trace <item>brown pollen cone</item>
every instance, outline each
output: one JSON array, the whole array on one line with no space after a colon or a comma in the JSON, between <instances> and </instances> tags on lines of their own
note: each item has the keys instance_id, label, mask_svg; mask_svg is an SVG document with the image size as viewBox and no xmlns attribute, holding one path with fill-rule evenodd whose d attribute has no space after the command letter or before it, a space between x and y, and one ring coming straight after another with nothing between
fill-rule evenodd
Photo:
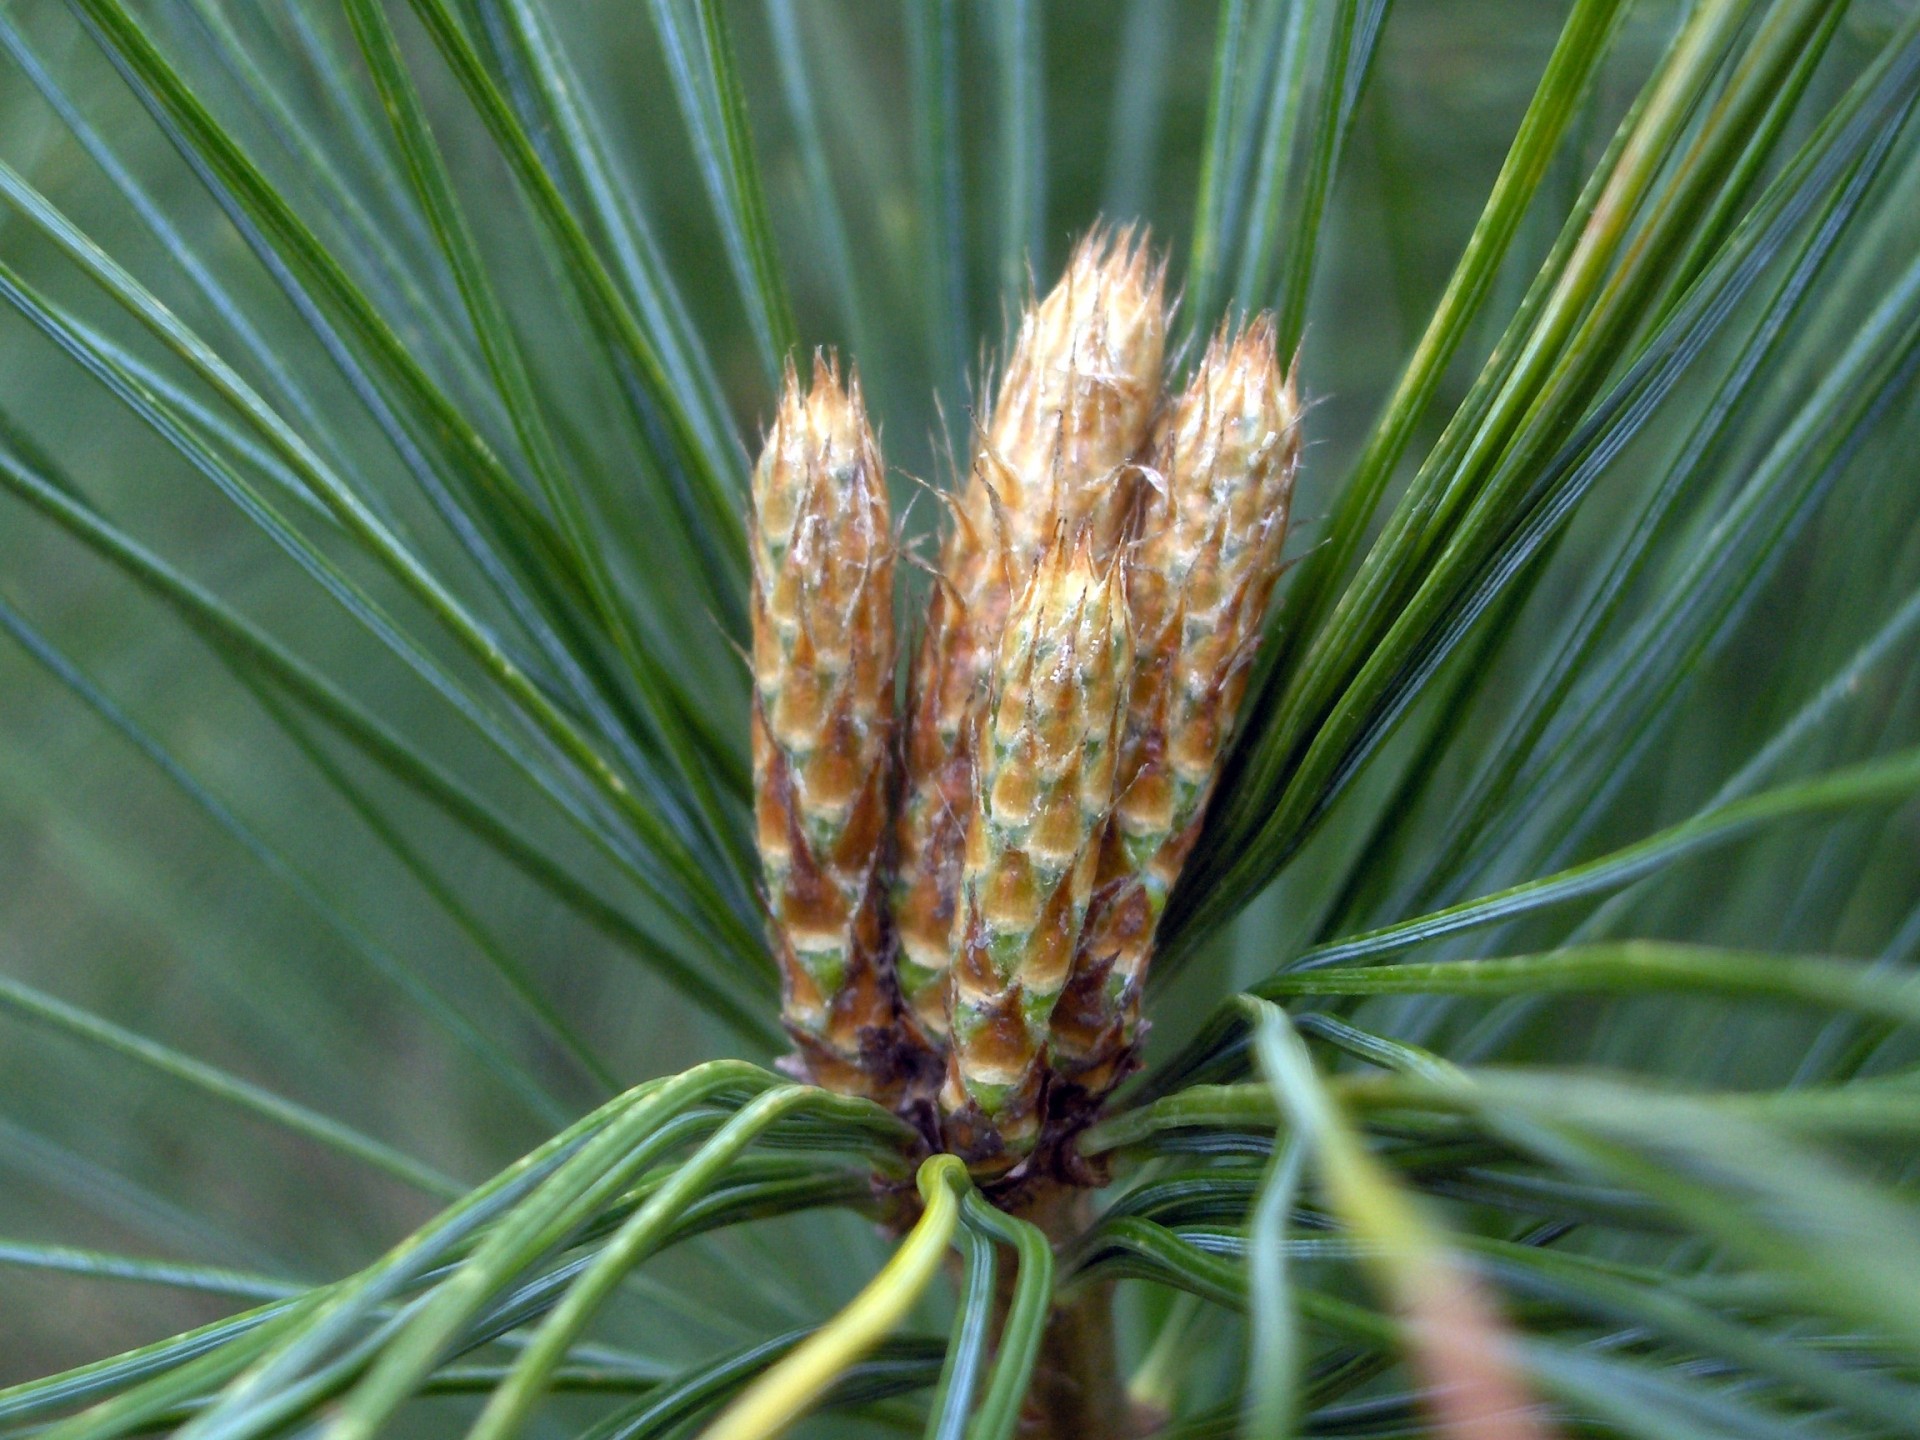
<instances>
[{"instance_id":1,"label":"brown pollen cone","mask_svg":"<svg viewBox=\"0 0 1920 1440\"><path fill-rule=\"evenodd\" d=\"M986 704L989 674L1014 595L1057 530L1085 538L1096 565L1108 563L1127 523L1134 491L1128 466L1146 440L1159 391L1166 322L1163 267L1151 260L1145 238L1128 231L1091 233L1077 247L1064 277L1045 299L1027 309L990 413L978 432L968 483L958 497L912 678L905 744L905 787L896 827L898 867L892 898L901 984L910 1012L930 1044L943 1044L947 1034L946 981L974 784L973 738Z\"/></svg>"},{"instance_id":2,"label":"brown pollen cone","mask_svg":"<svg viewBox=\"0 0 1920 1440\"><path fill-rule=\"evenodd\" d=\"M903 1050L896 986L885 953L882 875L894 724L893 543L884 472L856 378L844 385L831 360L817 359L812 387L804 393L791 369L753 478L751 531L754 700L752 734L757 833L773 949L781 970L784 1022L798 1049L788 1067L827 1088L897 1104L915 1059Z\"/></svg>"},{"instance_id":3,"label":"brown pollen cone","mask_svg":"<svg viewBox=\"0 0 1920 1440\"><path fill-rule=\"evenodd\" d=\"M1010 615L996 653L991 699L983 719L948 985L951 1048L941 1102L949 1145L987 1174L1007 1169L1034 1147L1041 1123L1049 1015L1068 978L1091 895L1114 790L1115 766L1133 659L1125 597L1117 564L1096 565L1086 533L1070 541L1063 530L1045 552Z\"/></svg>"},{"instance_id":4,"label":"brown pollen cone","mask_svg":"<svg viewBox=\"0 0 1920 1440\"><path fill-rule=\"evenodd\" d=\"M1113 819L1103 842L1097 890L1067 989L1051 1018L1050 1061L1088 1113L1136 1062L1142 990L1164 904L1200 832L1220 761L1231 737L1266 610L1279 574L1300 447L1297 398L1292 377L1279 365L1271 319L1262 315L1234 337L1223 327L1161 427L1156 459L1164 488L1143 500L1138 541L1129 558L1129 601L1137 655L1122 744Z\"/></svg>"}]
</instances>

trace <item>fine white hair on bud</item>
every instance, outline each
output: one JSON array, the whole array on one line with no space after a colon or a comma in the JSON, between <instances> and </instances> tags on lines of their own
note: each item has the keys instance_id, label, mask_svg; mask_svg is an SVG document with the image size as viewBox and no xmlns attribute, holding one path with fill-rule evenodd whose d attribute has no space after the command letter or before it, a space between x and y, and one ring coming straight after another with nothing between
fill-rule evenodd
<instances>
[{"instance_id":1,"label":"fine white hair on bud","mask_svg":"<svg viewBox=\"0 0 1920 1440\"><path fill-rule=\"evenodd\" d=\"M781 969L784 1020L798 1047L793 1068L837 1089L889 1100L901 1092L897 1004L885 952L880 865L886 837L894 721L893 546L884 471L857 382L822 357L806 390L790 368L778 409L752 478L751 540L754 702L752 726L757 838L774 950Z\"/></svg>"},{"instance_id":2,"label":"fine white hair on bud","mask_svg":"<svg viewBox=\"0 0 1920 1440\"><path fill-rule=\"evenodd\" d=\"M1129 599L1138 652L1123 736L1113 817L1102 859L1098 906L1081 941L1074 981L1055 1014L1051 1056L1058 1072L1096 1102L1132 1064L1140 1029L1140 998L1162 909L1197 838L1245 687L1281 562L1300 447L1296 390L1277 354L1273 322L1263 315L1236 333L1224 326L1210 344L1191 381L1165 416L1155 457L1161 485L1143 499L1138 541L1128 559Z\"/></svg>"},{"instance_id":3,"label":"fine white hair on bud","mask_svg":"<svg viewBox=\"0 0 1920 1440\"><path fill-rule=\"evenodd\" d=\"M942 1101L952 1135L992 1128L994 1152L1014 1158L1033 1146L1040 1127L1041 1070L1052 1006L1066 984L1091 895L1114 788L1116 753L1131 680L1132 648L1119 566L1096 563L1087 534L1069 537L1062 528L1042 555L1011 613L997 649L990 696L982 727L959 905L951 942L951 1059Z\"/></svg>"},{"instance_id":4,"label":"fine white hair on bud","mask_svg":"<svg viewBox=\"0 0 1920 1440\"><path fill-rule=\"evenodd\" d=\"M975 762L970 746L988 687L988 673L1017 584L1032 570L1046 541L1058 531L1085 538L1100 563L1115 553L1131 509L1130 466L1145 446L1161 391L1166 322L1163 265L1153 258L1144 233L1097 230L1079 243L1059 284L1025 311L988 415L975 438L973 459L941 556L940 573L912 677L912 707L907 720L905 794L896 825L898 865L893 902L903 988L922 1031L938 1044L947 1030L946 978Z\"/></svg>"}]
</instances>

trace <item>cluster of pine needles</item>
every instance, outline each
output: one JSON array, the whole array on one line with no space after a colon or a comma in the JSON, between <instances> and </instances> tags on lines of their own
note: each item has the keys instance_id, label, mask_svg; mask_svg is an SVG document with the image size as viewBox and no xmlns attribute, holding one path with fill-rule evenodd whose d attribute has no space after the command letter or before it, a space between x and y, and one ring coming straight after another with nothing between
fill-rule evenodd
<instances>
[{"instance_id":1,"label":"cluster of pine needles","mask_svg":"<svg viewBox=\"0 0 1920 1440\"><path fill-rule=\"evenodd\" d=\"M594 1440L773 1440L817 1410L811 1433L1001 1440L1365 1437L1872 1440L1920 1434L1920 845L1920 489L1920 7L1807 0L1506 4L1497 47L1389 0L1225 0L1203 106L1180 104L1187 8L906 5L897 28L810 4L74 0L0 9L9 76L0 308L15 319L0 410L0 636L9 730L70 704L85 722L3 765L7 954L0 962L0 1267L0 1440L567 1435ZM1094 233L1020 320L957 467L924 611L901 605L906 560L868 400L909 436L959 411L976 331L1100 185L1106 214L1151 216L1181 280L1180 327L1145 231ZM1318 414L1312 547L1287 538L1300 436L1291 358L1304 343ZM1112 26L1113 145L1101 156L1084 122ZM837 337L865 366L790 372L804 335ZM627 123L658 81L685 126ZM122 1300L132 1282L182 1291L192 1309ZM739 428L775 411L757 467ZM682 225L697 182L715 227Z\"/></svg>"}]
</instances>

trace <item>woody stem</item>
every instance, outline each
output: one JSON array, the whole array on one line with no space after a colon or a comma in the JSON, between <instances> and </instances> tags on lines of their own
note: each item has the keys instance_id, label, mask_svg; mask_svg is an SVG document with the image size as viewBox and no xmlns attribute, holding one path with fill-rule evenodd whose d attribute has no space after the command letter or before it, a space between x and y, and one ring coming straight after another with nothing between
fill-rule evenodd
<instances>
[{"instance_id":1,"label":"woody stem","mask_svg":"<svg viewBox=\"0 0 1920 1440\"><path fill-rule=\"evenodd\" d=\"M1113 1314L1114 1286L1109 1282L1081 1287L1055 1304L1041 1345L1020 1433L1023 1440L1126 1440L1142 1433L1124 1387L1116 1350ZM1083 1228L1089 1218L1088 1190L1050 1185L1022 1200L1020 1215L1040 1227L1057 1246Z\"/></svg>"}]
</instances>

